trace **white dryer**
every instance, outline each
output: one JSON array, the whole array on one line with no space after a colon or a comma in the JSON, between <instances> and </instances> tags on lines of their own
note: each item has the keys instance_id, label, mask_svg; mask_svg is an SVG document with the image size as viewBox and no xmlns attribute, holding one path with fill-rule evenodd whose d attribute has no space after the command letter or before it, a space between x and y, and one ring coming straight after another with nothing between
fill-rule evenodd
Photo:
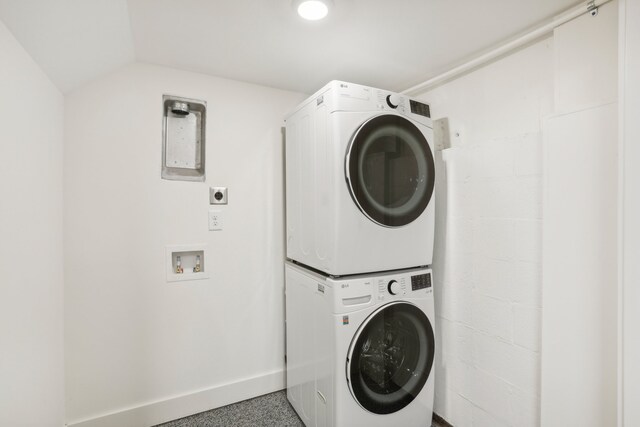
<instances>
[{"instance_id":1,"label":"white dryer","mask_svg":"<svg viewBox=\"0 0 640 427\"><path fill-rule=\"evenodd\" d=\"M286 202L287 258L331 275L346 275L431 265L434 235L434 187L435 179L432 124L428 105L399 94L355 84L333 81L300 105L286 118Z\"/></svg>"},{"instance_id":2,"label":"white dryer","mask_svg":"<svg viewBox=\"0 0 640 427\"><path fill-rule=\"evenodd\" d=\"M333 278L324 276L288 262L286 266L287 391L288 399L307 427L423 427L431 425L434 394L433 362L435 353L433 296L431 283L431 271L427 269L411 269L376 275L359 275L346 278Z\"/></svg>"}]
</instances>

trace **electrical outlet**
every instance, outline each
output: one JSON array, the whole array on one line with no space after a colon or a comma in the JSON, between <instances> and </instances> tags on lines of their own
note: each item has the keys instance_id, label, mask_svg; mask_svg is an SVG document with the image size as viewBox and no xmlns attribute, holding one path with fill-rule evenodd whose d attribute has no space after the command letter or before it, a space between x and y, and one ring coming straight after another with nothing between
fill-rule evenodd
<instances>
[{"instance_id":1,"label":"electrical outlet","mask_svg":"<svg viewBox=\"0 0 640 427\"><path fill-rule=\"evenodd\" d=\"M222 230L223 226L223 221L222 212L220 211L209 211L208 222L210 231L215 231Z\"/></svg>"},{"instance_id":2,"label":"electrical outlet","mask_svg":"<svg viewBox=\"0 0 640 427\"><path fill-rule=\"evenodd\" d=\"M226 205L228 202L228 195L227 197L228 192L226 187L210 187L210 205Z\"/></svg>"}]
</instances>

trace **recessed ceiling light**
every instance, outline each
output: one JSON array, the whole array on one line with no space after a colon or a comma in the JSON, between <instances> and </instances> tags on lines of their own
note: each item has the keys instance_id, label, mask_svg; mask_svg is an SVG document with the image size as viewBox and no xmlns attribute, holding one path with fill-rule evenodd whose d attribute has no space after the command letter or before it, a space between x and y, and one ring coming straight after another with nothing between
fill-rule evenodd
<instances>
[{"instance_id":1,"label":"recessed ceiling light","mask_svg":"<svg viewBox=\"0 0 640 427\"><path fill-rule=\"evenodd\" d=\"M330 0L294 0L294 6L301 17L308 20L319 20L327 16L329 10L329 6Z\"/></svg>"}]
</instances>

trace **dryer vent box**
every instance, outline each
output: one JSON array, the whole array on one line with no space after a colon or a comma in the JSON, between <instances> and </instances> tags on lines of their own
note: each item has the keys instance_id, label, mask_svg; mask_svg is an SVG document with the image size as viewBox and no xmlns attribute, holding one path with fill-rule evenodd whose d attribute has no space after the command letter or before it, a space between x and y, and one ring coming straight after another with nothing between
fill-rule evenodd
<instances>
[{"instance_id":1,"label":"dryer vent box","mask_svg":"<svg viewBox=\"0 0 640 427\"><path fill-rule=\"evenodd\" d=\"M162 178L170 180L197 181L201 182L205 180L205 150L206 102L197 100L173 96L163 95L163 138L162 161Z\"/></svg>"}]
</instances>

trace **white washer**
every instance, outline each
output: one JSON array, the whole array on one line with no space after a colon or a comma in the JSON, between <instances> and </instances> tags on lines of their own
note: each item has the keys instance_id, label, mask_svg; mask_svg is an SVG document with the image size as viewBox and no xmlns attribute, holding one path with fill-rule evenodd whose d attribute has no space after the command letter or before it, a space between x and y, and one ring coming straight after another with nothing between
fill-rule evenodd
<instances>
[{"instance_id":1,"label":"white washer","mask_svg":"<svg viewBox=\"0 0 640 427\"><path fill-rule=\"evenodd\" d=\"M286 180L287 258L332 275L346 275L431 265L434 234L434 185L435 179L432 124L428 105L388 91L334 80L300 105L286 118Z\"/></svg>"},{"instance_id":2,"label":"white washer","mask_svg":"<svg viewBox=\"0 0 640 427\"><path fill-rule=\"evenodd\" d=\"M431 283L431 269L411 269L377 275L360 275L347 278L333 278L324 276L288 262L286 268L287 388L287 397L307 427L387 427L391 426L422 427L431 425L434 391L433 361L435 352L433 297Z\"/></svg>"}]
</instances>

